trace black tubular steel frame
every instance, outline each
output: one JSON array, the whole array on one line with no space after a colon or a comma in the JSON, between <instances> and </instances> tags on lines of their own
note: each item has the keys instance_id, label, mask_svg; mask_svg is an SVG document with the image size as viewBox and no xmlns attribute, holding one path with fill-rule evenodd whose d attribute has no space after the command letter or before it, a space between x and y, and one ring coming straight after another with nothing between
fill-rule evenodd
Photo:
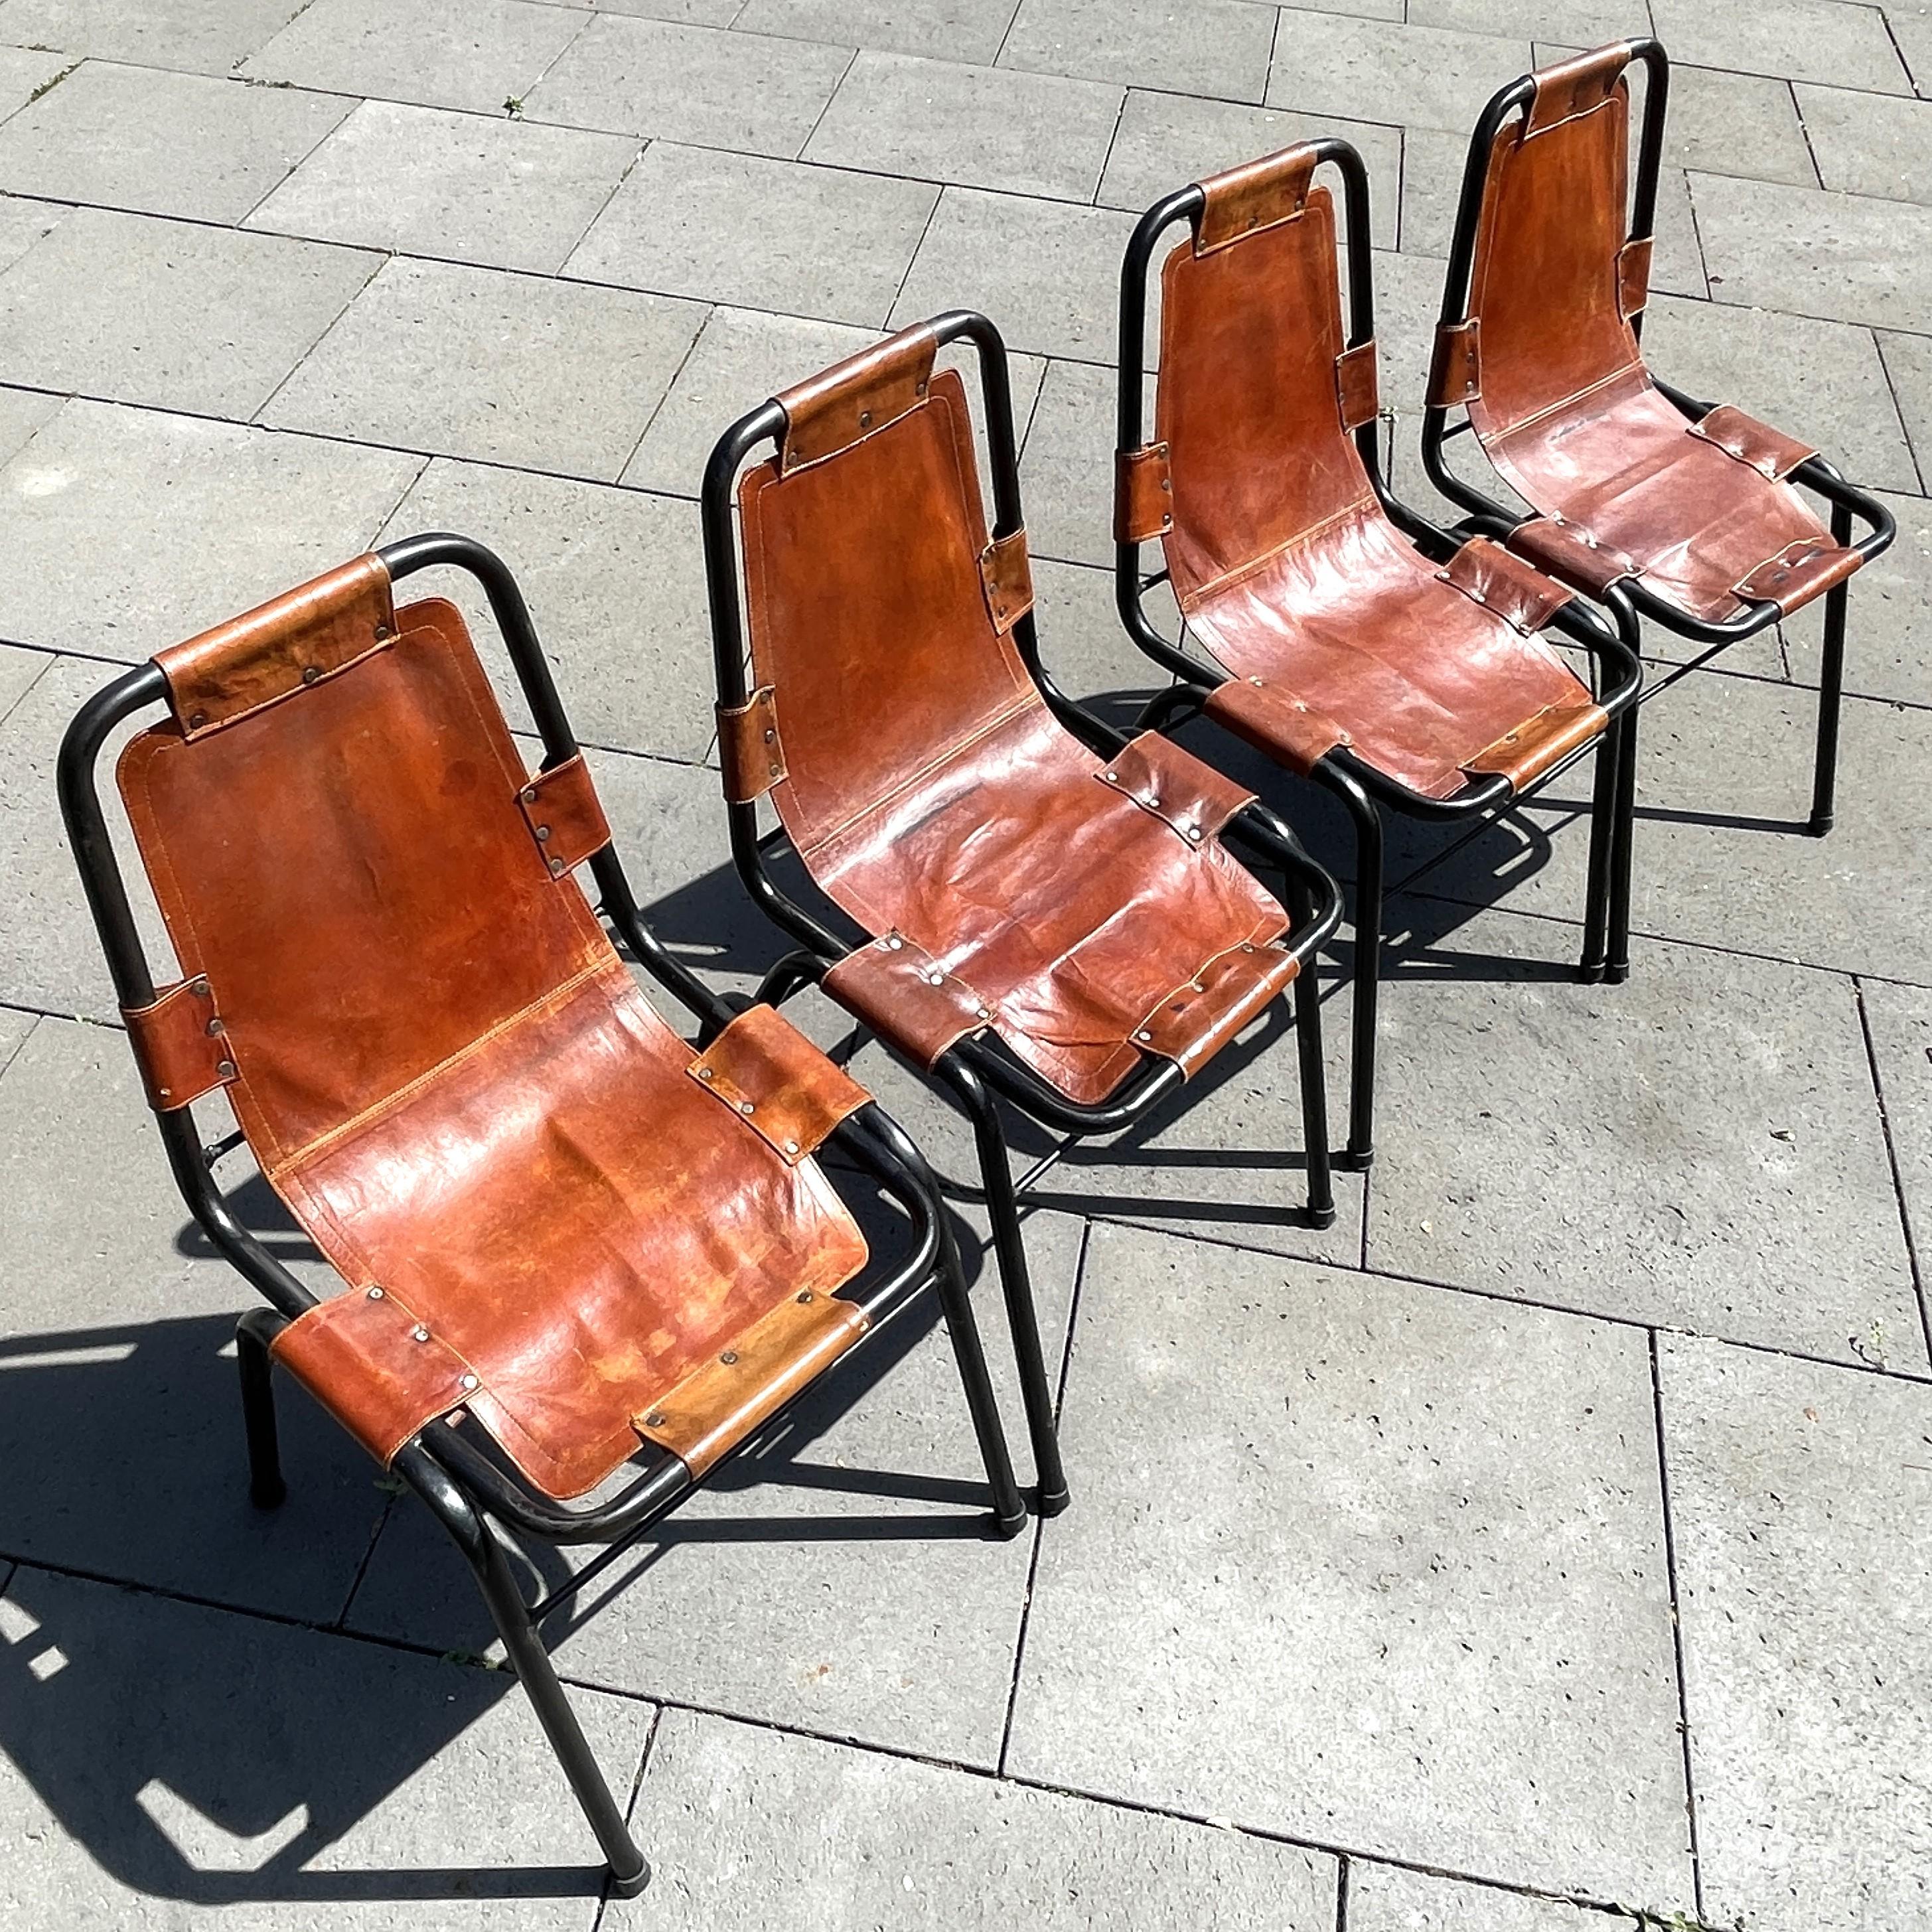
<instances>
[{"instance_id":1,"label":"black tubular steel frame","mask_svg":"<svg viewBox=\"0 0 1932 1932\"><path fill-rule=\"evenodd\" d=\"M432 1422L399 1451L391 1465L451 1535L472 1568L507 1652L608 1862L612 1889L626 1898L643 1890L650 1872L572 1712L537 1629L541 1620L614 1562L629 1544L698 1486L682 1460L660 1451L615 1494L596 1504L569 1507L538 1492L446 1421ZM864 1348L926 1287L935 1288L955 1352L992 1492L992 1533L1010 1538L1026 1518L952 1234L934 1176L913 1143L881 1107L870 1103L842 1122L828 1144L904 1213L910 1225L908 1251L892 1268L874 1267L850 1295L873 1319L849 1355ZM205 1149L188 1107L156 1115L175 1180L194 1218L214 1246L267 1300L238 1321L238 1355L254 1502L267 1509L284 1499L268 1351L276 1334L317 1300L238 1220L214 1179L213 1160L242 1137ZM149 1004L154 986L112 844L95 779L99 753L116 725L167 698L164 674L152 662L122 674L88 701L69 726L59 752L58 784L63 818L122 1006ZM431 533L384 546L377 553L395 580L434 565L460 567L482 584L541 736L546 770L573 758L578 750L520 590L504 562L481 544L461 536ZM643 920L613 844L590 860L602 914L620 944L698 1019L700 1043L709 1043L734 1016L654 934ZM556 1545L603 1543L608 1546L536 1604L526 1604L509 1563L503 1528ZM783 1411L740 1448L756 1442L782 1418Z\"/></svg>"},{"instance_id":2,"label":"black tubular steel frame","mask_svg":"<svg viewBox=\"0 0 1932 1932\"><path fill-rule=\"evenodd\" d=\"M1502 812L1544 786L1594 749L1596 754L1585 933L1580 974L1586 982L1603 978L1623 952L1628 887L1616 877L1617 815L1628 754L1628 724L1641 680L1636 652L1586 609L1573 602L1556 614L1553 627L1590 653L1597 698L1614 722L1593 744L1580 748L1521 794L1499 773L1469 784L1448 800L1429 797L1392 778L1342 746L1316 761L1311 775L1340 800L1353 824L1357 860L1354 1008L1349 1136L1341 1164L1359 1170L1371 1165L1384 878L1381 807L1393 808L1420 818L1451 821ZM1120 274L1118 448L1123 454L1142 447L1147 279L1162 236L1178 223L1196 224L1205 202L1202 189L1195 184L1169 195L1145 211L1130 241ZM1179 681L1148 705L1142 724L1164 728L1197 712L1228 674L1163 638L1145 612L1144 594L1168 580L1166 568L1143 574L1138 542L1116 543L1116 604L1122 623L1139 648ZM1317 166L1333 164L1344 186L1348 267L1347 346L1353 349L1374 340L1374 312L1367 172L1358 151L1347 141L1329 136L1312 142ZM1354 430L1354 442L1380 503L1400 531L1434 562L1445 562L1463 541L1403 503L1384 478L1373 419Z\"/></svg>"},{"instance_id":3,"label":"black tubular steel frame","mask_svg":"<svg viewBox=\"0 0 1932 1932\"><path fill-rule=\"evenodd\" d=\"M1624 579L1597 598L1612 614L1619 635L1632 652L1640 652L1642 618L1705 647L1688 661L1646 682L1637 701L1640 706L1738 641L1758 634L1781 617L1778 604L1761 601L1720 623L1699 620L1645 588L1640 578ZM1472 136L1463 175L1439 316L1441 327L1467 320L1478 231L1490 153L1511 116L1527 113L1534 94L1534 75L1524 75L1497 91L1484 108ZM1849 579L1824 596L1823 643L1808 833L1822 837L1833 824ZM1642 126L1629 208L1628 236L1634 241L1652 237L1669 93L1670 60L1660 41L1646 36L1629 41L1630 61L1646 68ZM1471 514L1462 527L1504 536L1527 518L1499 502L1450 469L1446 445L1474 428L1466 412L1452 425L1448 406L1430 404L1424 412L1420 448L1426 472L1436 488ZM1869 526L1855 548L1867 561L1885 550L1895 535L1895 520L1876 498L1852 485L1823 457L1814 455L1792 472L1790 480L1811 489L1829 505L1831 535L1840 544L1851 544L1854 518ZM1634 710L1628 721L1619 825L1622 928L1628 932L1628 844L1634 835L1636 722ZM1713 406L1652 374L1659 391L1691 422L1701 419ZM1640 343L1643 311L1630 319ZM1627 960L1612 962L1618 979L1627 970Z\"/></svg>"},{"instance_id":4,"label":"black tubular steel frame","mask_svg":"<svg viewBox=\"0 0 1932 1932\"><path fill-rule=\"evenodd\" d=\"M1175 1062L1150 1058L1108 1102L1092 1106L1072 1103L989 1035L964 1040L941 1055L930 1072L958 1096L971 1120L1022 1388L1043 1516L1058 1513L1069 1500L1019 1220L1018 1198L1059 1156L1064 1143L1015 1185L1000 1117L1001 1100L1070 1140L1113 1132L1140 1121L1184 1084ZM1308 1173L1307 1217L1317 1227L1334 1220L1313 956L1340 920L1340 892L1287 826L1263 807L1250 806L1222 834L1282 879L1292 950L1301 969L1293 984ZM733 497L736 476L756 446L782 434L786 418L773 400L751 411L724 433L712 451L703 482L702 518L719 702L736 707L748 698ZM767 871L767 853L793 848L782 825L760 838L755 803L728 806L734 861L752 898L802 948L778 962L760 992L776 1000L821 977L854 948L786 894ZM1023 527L1006 352L998 328L982 314L955 310L926 324L940 345L967 340L976 352L993 483L995 538L1008 537ZM1060 723L1102 758L1112 757L1128 740L1060 692L1041 664L1031 612L1014 626L1014 642L1028 671Z\"/></svg>"}]
</instances>

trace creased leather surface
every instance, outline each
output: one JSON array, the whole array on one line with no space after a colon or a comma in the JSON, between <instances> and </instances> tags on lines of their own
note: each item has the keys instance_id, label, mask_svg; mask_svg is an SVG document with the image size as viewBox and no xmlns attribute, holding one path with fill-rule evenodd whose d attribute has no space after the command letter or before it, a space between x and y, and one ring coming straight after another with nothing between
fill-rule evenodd
<instances>
[{"instance_id":1,"label":"creased leather surface","mask_svg":"<svg viewBox=\"0 0 1932 1932\"><path fill-rule=\"evenodd\" d=\"M786 1296L835 1290L864 1263L863 1238L814 1162L788 1163L688 1077L692 1051L648 1006L572 878L553 879L518 802L527 778L457 611L433 601L400 613L397 642L300 694L189 743L171 721L134 739L118 768L123 796L178 958L216 985L241 1076L227 1091L266 1176L355 1292L382 1285L479 1376L466 1405L538 1486L560 1497L591 1488L639 1447L632 1418ZM320 1398L347 1417L367 1392L317 1382ZM436 1414L443 1384L417 1392Z\"/></svg>"},{"instance_id":2,"label":"creased leather surface","mask_svg":"<svg viewBox=\"0 0 1932 1932\"><path fill-rule=\"evenodd\" d=\"M755 680L776 688L788 772L772 794L778 813L818 883L873 935L898 932L977 993L1014 1052L1076 1102L1104 1100L1142 1057L1130 1036L1156 1004L1232 947L1274 938L1286 924L1281 908L1211 837L1197 845L1101 781L1101 763L1057 722L986 607L979 564L988 540L962 385L946 370L917 407L831 460L784 476L770 463L748 471L740 483L748 626ZM1272 997L1265 974L1253 974L1244 1016ZM922 1037L950 1022L928 1013Z\"/></svg>"},{"instance_id":3,"label":"creased leather surface","mask_svg":"<svg viewBox=\"0 0 1932 1932\"><path fill-rule=\"evenodd\" d=\"M1264 680L1222 705L1245 736L1299 770L1336 742L1420 793L1443 797L1462 788L1463 763L1548 705L1587 702L1588 694L1555 651L1446 582L1385 517L1343 422L1336 375L1343 338L1331 196L1317 187L1301 214L1203 256L1183 244L1163 267L1162 352L1156 404L1158 435L1168 444L1175 522L1164 547L1176 594L1194 636L1233 674ZM1264 738L1272 721L1284 727L1278 741Z\"/></svg>"},{"instance_id":4,"label":"creased leather surface","mask_svg":"<svg viewBox=\"0 0 1932 1932\"><path fill-rule=\"evenodd\" d=\"M1472 424L1494 466L1538 512L1561 516L1640 564L1642 586L1694 617L1720 622L1744 608L1733 586L1793 542L1829 535L1790 485L1768 479L1700 436L1650 380L1626 314L1618 260L1625 242L1629 91L1622 80L1598 104L1526 140L1519 125L1505 128L1491 152L1478 230L1468 312L1480 320L1480 393L1468 404Z\"/></svg>"}]
</instances>

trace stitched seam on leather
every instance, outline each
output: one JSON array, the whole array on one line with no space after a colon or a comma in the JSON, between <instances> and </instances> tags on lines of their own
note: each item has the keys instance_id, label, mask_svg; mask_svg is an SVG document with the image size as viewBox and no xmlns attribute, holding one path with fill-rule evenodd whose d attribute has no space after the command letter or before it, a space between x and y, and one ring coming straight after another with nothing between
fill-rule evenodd
<instances>
[{"instance_id":1,"label":"stitched seam on leather","mask_svg":"<svg viewBox=\"0 0 1932 1932\"><path fill-rule=\"evenodd\" d=\"M593 961L554 987L532 1000L404 1084L369 1105L351 1118L313 1137L286 1155L284 1165L308 1160L332 1150L417 1094L448 1070L458 1066L516 1028L543 1008L560 1006L586 983L608 972L613 964L624 970L613 948L608 958Z\"/></svg>"},{"instance_id":2,"label":"stitched seam on leather","mask_svg":"<svg viewBox=\"0 0 1932 1932\"><path fill-rule=\"evenodd\" d=\"M1498 442L1540 424L1555 414L1586 400L1610 384L1628 375L1634 370L1643 372L1646 388L1654 388L1640 351L1634 358L1580 388L1512 423L1505 429L1493 434L1493 440Z\"/></svg>"},{"instance_id":3,"label":"stitched seam on leather","mask_svg":"<svg viewBox=\"0 0 1932 1932\"><path fill-rule=\"evenodd\" d=\"M1264 553L1202 584L1183 599L1177 599L1184 614L1196 610L1216 592L1238 586L1280 557L1321 537L1376 502L1372 488L1365 488L1364 494L1334 512L1318 523L1296 533Z\"/></svg>"}]
</instances>

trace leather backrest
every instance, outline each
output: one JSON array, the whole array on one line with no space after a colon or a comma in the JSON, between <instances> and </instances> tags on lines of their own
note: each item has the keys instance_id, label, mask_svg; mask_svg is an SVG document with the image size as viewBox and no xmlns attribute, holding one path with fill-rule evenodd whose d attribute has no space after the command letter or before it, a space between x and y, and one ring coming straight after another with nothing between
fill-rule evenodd
<instances>
[{"instance_id":1,"label":"leather backrest","mask_svg":"<svg viewBox=\"0 0 1932 1932\"><path fill-rule=\"evenodd\" d=\"M1168 445L1174 524L1165 538L1166 558L1184 608L1204 592L1374 494L1339 406L1337 362L1345 343L1333 201L1326 188L1305 188L1301 196L1284 204L1291 212L1228 234L1210 222L1214 183L1199 234L1171 253L1162 268L1162 352L1156 404L1156 437Z\"/></svg>"},{"instance_id":2,"label":"leather backrest","mask_svg":"<svg viewBox=\"0 0 1932 1932\"><path fill-rule=\"evenodd\" d=\"M1489 156L1472 270L1468 314L1477 322L1479 396L1469 407L1480 434L1496 436L1641 362L1636 336L1624 314L1619 258L1627 234L1630 92L1621 74L1629 51L1622 45L1537 75L1538 96L1525 116L1504 128ZM1578 90L1579 74L1594 84Z\"/></svg>"},{"instance_id":3,"label":"leather backrest","mask_svg":"<svg viewBox=\"0 0 1932 1932\"><path fill-rule=\"evenodd\" d=\"M117 776L133 830L184 973L206 974L238 1076L229 1090L257 1155L270 1168L410 1087L578 975L616 956L568 871L556 876L520 799L526 773L458 611L440 600L389 613L386 572L365 559L353 610L299 592L159 659L176 694L178 714L136 736L121 756ZM358 649L328 648L353 616ZM226 711L198 694L208 688L242 695ZM260 668L286 663L295 676L262 682Z\"/></svg>"},{"instance_id":4,"label":"leather backrest","mask_svg":"<svg viewBox=\"0 0 1932 1932\"><path fill-rule=\"evenodd\" d=\"M754 686L770 687L786 772L772 794L782 820L803 855L1022 706L1043 703L1012 643L993 620L982 563L988 542L963 385L956 371L934 374L911 406L829 453L788 466L782 456L748 470L740 482L748 638Z\"/></svg>"}]
</instances>

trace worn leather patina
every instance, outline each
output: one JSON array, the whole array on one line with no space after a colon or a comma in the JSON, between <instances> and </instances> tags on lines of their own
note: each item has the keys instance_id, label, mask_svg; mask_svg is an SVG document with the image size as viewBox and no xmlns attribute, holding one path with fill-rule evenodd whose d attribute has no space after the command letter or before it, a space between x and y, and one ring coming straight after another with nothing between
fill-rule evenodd
<instances>
[{"instance_id":1,"label":"worn leather patina","mask_svg":"<svg viewBox=\"0 0 1932 1932\"><path fill-rule=\"evenodd\" d=\"M134 739L118 767L128 812L185 980L207 990L163 995L144 1021L147 1062L188 1084L220 1078L267 1180L350 1286L282 1331L278 1358L384 1460L431 1418L460 1408L488 1430L536 1485L559 1498L589 1490L651 1439L710 1462L856 1336L862 1321L834 1292L865 1263L866 1243L809 1150L866 1096L768 1009L740 1016L700 1056L655 1012L611 946L571 869L608 836L582 760L526 773L456 609L431 600L392 613L380 561L372 557L162 658L176 700L208 716L206 728L171 717ZM668 1435L643 1421L674 1398L677 1425ZM200 1044L217 1015L225 1076ZM712 1375L730 1353L759 1375Z\"/></svg>"},{"instance_id":2,"label":"worn leather patina","mask_svg":"<svg viewBox=\"0 0 1932 1932\"><path fill-rule=\"evenodd\" d=\"M1719 410L1694 426L1651 380L1629 318L1642 307L1649 250L1627 237L1630 49L1620 43L1539 73L1528 116L1504 128L1488 156L1466 325L1438 352L1432 403L1463 404L1494 466L1545 519L1561 519L1567 539L1527 525L1512 545L1586 591L1628 577L1691 618L1712 623L1737 616L1755 596L1790 611L1844 580L1858 565L1783 477L1813 452L1733 410ZM1804 544L1805 567L1758 577L1762 567Z\"/></svg>"},{"instance_id":3,"label":"worn leather patina","mask_svg":"<svg viewBox=\"0 0 1932 1932\"><path fill-rule=\"evenodd\" d=\"M1555 650L1537 633L1569 594L1479 539L1442 569L1417 550L1384 512L1349 430L1374 415L1373 344L1345 347L1332 196L1324 186L1306 186L1312 157L1304 147L1205 182L1199 232L1164 262L1156 434L1172 481L1172 524L1162 538L1171 580L1190 632L1234 677L1210 699L1210 714L1289 767L1305 772L1337 745L1425 796L1447 796L1462 788L1479 759L1513 730L1553 715L1562 733L1535 734L1537 746L1588 741L1603 728L1603 714ZM1222 211L1230 196L1240 208L1269 208L1274 218L1248 225ZM1520 786L1549 766L1528 756L1508 773ZM1150 517L1123 505L1121 527L1148 532Z\"/></svg>"},{"instance_id":4,"label":"worn leather patina","mask_svg":"<svg viewBox=\"0 0 1932 1932\"><path fill-rule=\"evenodd\" d=\"M989 541L963 388L955 371L930 372L930 334L915 329L778 398L811 431L807 458L793 460L788 429L776 457L740 480L751 667L784 751L771 800L816 882L873 938L827 976L826 987L880 1033L925 1064L965 1035L988 1029L1072 1101L1101 1102L1148 1054L1168 1056L1189 1071L1290 982L1297 962L1275 943L1287 927L1283 910L1214 836L1250 796L1161 738L1142 738L1125 767L1107 766L1058 722L1029 674L1012 635L1029 595L1022 532ZM843 425L844 446L828 448L826 424Z\"/></svg>"}]
</instances>

